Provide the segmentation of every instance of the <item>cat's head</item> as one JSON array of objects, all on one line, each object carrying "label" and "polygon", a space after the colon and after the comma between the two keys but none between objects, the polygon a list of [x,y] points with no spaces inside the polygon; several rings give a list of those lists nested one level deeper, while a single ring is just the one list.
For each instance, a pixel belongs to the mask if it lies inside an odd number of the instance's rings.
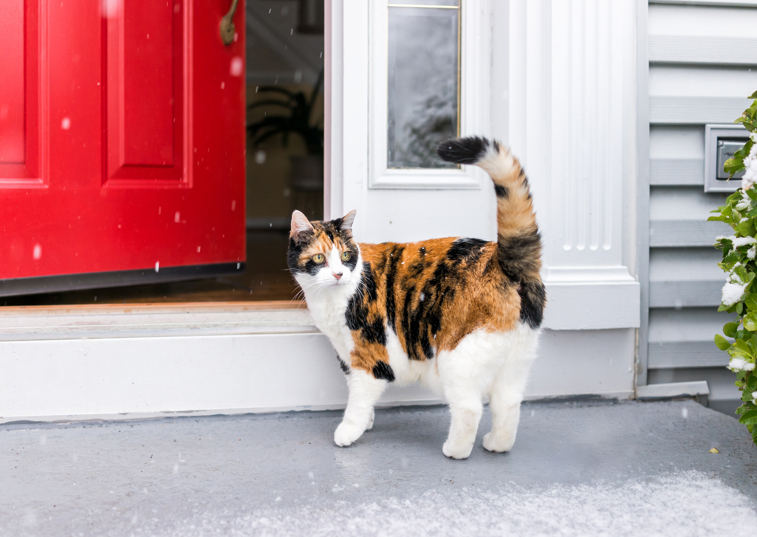
[{"label": "cat's head", "polygon": [[304,288],[312,285],[313,289],[326,287],[347,285],[360,275],[357,265],[359,256],[359,246],[353,241],[351,228],[356,214],[354,209],[344,217],[329,221],[310,221],[301,211],[294,211],[291,222],[288,255],[289,269]]}]

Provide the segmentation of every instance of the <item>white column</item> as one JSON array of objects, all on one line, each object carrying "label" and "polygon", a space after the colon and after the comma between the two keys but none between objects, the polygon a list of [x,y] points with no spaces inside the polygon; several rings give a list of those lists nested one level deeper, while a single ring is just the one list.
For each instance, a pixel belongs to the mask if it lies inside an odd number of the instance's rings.
[{"label": "white column", "polygon": [[539,222],[544,238],[544,274],[549,300],[545,321],[548,329],[615,328],[637,327],[639,323],[639,288],[624,256],[624,243],[635,243],[635,237],[623,233],[634,228],[635,210],[632,200],[624,200],[626,186],[636,181],[635,128],[635,15],[634,0],[511,0],[509,7],[509,126],[507,140],[524,163],[532,186]]}]

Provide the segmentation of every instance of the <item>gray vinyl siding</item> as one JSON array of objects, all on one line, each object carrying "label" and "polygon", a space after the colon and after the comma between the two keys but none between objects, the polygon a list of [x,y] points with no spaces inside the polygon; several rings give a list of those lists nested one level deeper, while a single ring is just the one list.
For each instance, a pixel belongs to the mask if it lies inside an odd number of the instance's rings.
[{"label": "gray vinyl siding", "polygon": [[649,384],[703,380],[709,381],[712,401],[721,402],[738,399],[733,375],[725,369],[728,356],[714,346],[713,337],[732,316],[717,312],[724,275],[717,266],[721,253],[712,247],[717,235],[732,233],[726,225],[706,221],[710,211],[723,203],[725,194],[704,194],[704,124],[709,123],[731,123],[748,105],[747,95],[757,90],[757,39],[751,38],[757,25],[757,2],[733,2],[728,5],[693,1],[687,2],[649,1],[648,21],[649,95],[649,235],[647,380]]}]

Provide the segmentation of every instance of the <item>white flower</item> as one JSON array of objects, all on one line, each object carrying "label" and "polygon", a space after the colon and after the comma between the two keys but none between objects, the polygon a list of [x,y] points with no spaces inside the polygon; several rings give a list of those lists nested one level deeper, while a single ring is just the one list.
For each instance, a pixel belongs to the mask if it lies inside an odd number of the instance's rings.
[{"label": "white flower", "polygon": [[737,372],[742,370],[747,371],[751,371],[755,369],[755,364],[747,361],[745,359],[738,357],[731,359],[727,368],[732,371]]},{"label": "white flower", "polygon": [[755,143],[757,144],[757,132],[752,132],[750,135],[751,140]]},{"label": "white flower", "polygon": [[757,404],[757,391],[753,392],[752,391],[751,397],[752,395],[753,403]]},{"label": "white flower", "polygon": [[757,254],[757,248],[756,246],[752,246],[747,252],[747,256],[750,260],[754,260]]}]

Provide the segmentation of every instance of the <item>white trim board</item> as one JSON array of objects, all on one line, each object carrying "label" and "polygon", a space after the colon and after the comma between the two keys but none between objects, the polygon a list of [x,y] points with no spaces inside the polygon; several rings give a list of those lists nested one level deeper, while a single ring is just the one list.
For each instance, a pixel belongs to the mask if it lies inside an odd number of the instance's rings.
[{"label": "white trim board", "polygon": [[[190,412],[202,415],[294,410],[337,409],[345,406],[347,390],[332,347],[325,336],[315,333],[120,338],[0,341],[0,423],[23,420],[122,419]],[[527,394],[532,398],[593,394],[609,397],[631,397],[633,393],[633,329],[620,330],[572,331],[544,331],[541,340],[541,349]],[[438,403],[436,397],[418,386],[404,388],[392,386],[381,399],[383,406]],[[607,349],[619,349],[608,356]]]}]

